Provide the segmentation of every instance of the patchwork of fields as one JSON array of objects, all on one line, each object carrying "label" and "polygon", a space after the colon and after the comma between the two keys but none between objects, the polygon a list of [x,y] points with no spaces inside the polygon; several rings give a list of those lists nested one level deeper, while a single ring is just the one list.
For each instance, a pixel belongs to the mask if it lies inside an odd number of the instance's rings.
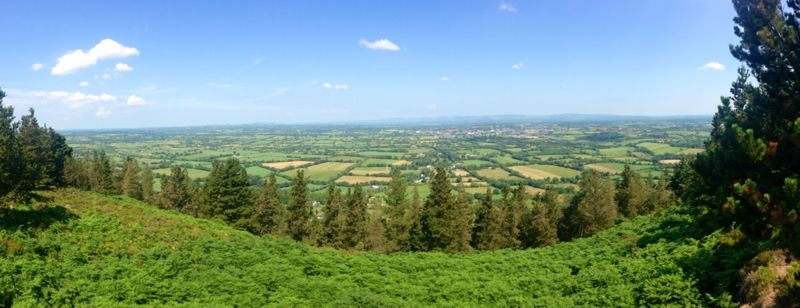
[{"label": "patchwork of fields", "polygon": [[68,142],[78,154],[101,149],[119,162],[131,156],[150,166],[158,177],[169,173],[172,166],[186,167],[191,178],[203,180],[210,170],[212,161],[236,157],[245,167],[255,186],[273,173],[282,187],[288,186],[298,170],[303,169],[311,183],[310,190],[322,193],[328,183],[334,182],[341,186],[366,185],[381,194],[392,168],[399,168],[408,183],[417,187],[422,196],[426,195],[426,182],[435,166],[445,165],[451,172],[454,187],[460,185],[470,193],[484,193],[488,184],[497,188],[507,185],[526,185],[532,193],[547,188],[568,191],[573,189],[582,170],[592,169],[615,176],[627,164],[647,177],[656,177],[686,156],[700,152],[708,129],[708,119],[627,122],[606,122],[477,124],[441,126],[351,127],[279,126],[261,126],[182,128],[168,128],[156,130],[97,132],[65,132]]}]

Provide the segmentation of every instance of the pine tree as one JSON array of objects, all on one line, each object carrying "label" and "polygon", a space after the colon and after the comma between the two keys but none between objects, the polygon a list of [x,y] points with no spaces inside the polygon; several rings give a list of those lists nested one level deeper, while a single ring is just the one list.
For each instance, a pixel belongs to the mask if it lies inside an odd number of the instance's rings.
[{"label": "pine tree", "polygon": [[364,195],[362,186],[357,186],[352,190],[348,190],[345,203],[345,224],[342,231],[343,235],[343,246],[346,248],[358,248],[364,245],[364,239],[366,234],[367,210],[368,198]]},{"label": "pine tree", "polygon": [[365,224],[364,250],[382,253],[387,252],[387,243],[385,222],[383,218],[384,207],[380,198],[371,198],[371,205],[369,208],[370,213]]},{"label": "pine tree", "polygon": [[692,193],[684,196],[687,202],[698,201],[711,207],[711,213],[722,219],[724,225],[737,224],[745,234],[758,239],[774,238],[778,246],[788,247],[796,253],[800,249],[796,236],[800,229],[800,162],[800,101],[800,19],[800,1],[787,0],[785,6],[778,0],[733,0],[736,12],[734,32],[740,40],[739,44],[730,47],[732,55],[747,66],[739,68],[739,77],[732,84],[730,97],[723,97],[712,122],[712,133],[703,153],[698,155],[692,166],[697,175],[688,187],[696,187]]},{"label": "pine tree", "polygon": [[[47,160],[44,142],[45,136],[35,117],[34,110],[31,108],[28,115],[24,115],[20,119],[17,135],[17,140],[21,154],[21,163],[24,171],[20,177],[16,178],[19,196],[31,194],[41,183],[42,178],[47,169]],[[28,200],[30,196],[22,198]]]},{"label": "pine tree", "polygon": [[475,216],[475,221],[473,225],[471,240],[471,246],[477,249],[482,249],[486,246],[484,236],[488,224],[489,216],[493,206],[493,199],[492,201],[493,191],[492,187],[487,185],[487,190],[476,211]]},{"label": "pine tree", "polygon": [[406,214],[408,204],[406,198],[407,186],[400,170],[396,167],[391,170],[391,180],[388,186],[388,190],[386,198],[387,208],[387,215],[388,225],[387,229],[388,251],[394,251],[400,248],[401,243],[407,241],[408,231],[409,226],[404,218]]},{"label": "pine tree", "polygon": [[616,199],[618,205],[620,217],[633,218],[646,211],[646,205],[648,194],[647,187],[643,185],[638,173],[630,168],[630,166],[626,164],[621,174],[621,180],[617,186]]},{"label": "pine tree", "polygon": [[409,226],[408,236],[406,241],[402,243],[400,249],[403,251],[424,251],[427,247],[425,242],[425,238],[422,227],[422,204],[417,186],[414,186],[410,205],[405,217],[406,224]]},{"label": "pine tree", "polygon": [[143,163],[142,166],[141,178],[140,181],[142,189],[142,200],[149,203],[154,203],[154,180],[153,176],[152,171],[147,163]]},{"label": "pine tree", "polygon": [[90,171],[90,167],[88,162],[82,157],[80,158],[68,157],[65,162],[64,167],[64,183],[68,186],[84,190],[91,190]]},{"label": "pine tree", "polygon": [[123,177],[121,187],[122,194],[136,199],[143,200],[143,191],[141,182],[139,165],[138,161],[134,158],[128,156],[122,170]]},{"label": "pine tree", "polygon": [[162,208],[173,209],[183,213],[191,214],[199,217],[195,203],[196,197],[187,170],[180,167],[172,167],[169,175],[165,175],[161,177],[161,191],[157,199],[159,204]]},{"label": "pine tree", "polygon": [[442,251],[451,251],[455,249],[460,249],[461,221],[462,217],[458,217],[459,207],[455,202],[452,193],[452,187],[447,172],[444,168],[439,167],[435,169],[435,173],[430,184],[430,193],[426,199],[422,210],[421,221],[422,232],[427,250]]},{"label": "pine tree", "polygon": [[456,197],[453,201],[453,207],[449,212],[454,226],[453,231],[454,239],[446,250],[451,252],[471,250],[470,242],[471,240],[471,230],[473,222],[473,217],[470,212],[470,198],[462,185],[458,185]]},{"label": "pine tree", "polygon": [[558,226],[562,217],[562,212],[558,194],[551,190],[547,190],[543,193],[536,196],[533,201],[531,210],[527,212],[523,220],[522,237],[522,245],[527,248],[532,247],[540,247],[553,245],[558,242]]},{"label": "pine tree", "polygon": [[252,226],[251,221],[253,210],[253,195],[250,186],[250,181],[245,169],[236,158],[229,158],[223,162],[215,161],[212,164],[212,169],[203,188],[203,214],[207,217],[215,217],[220,218],[236,228],[248,229]]},{"label": "pine tree", "polygon": [[311,236],[312,229],[313,209],[308,196],[307,179],[304,175],[304,171],[300,168],[292,181],[291,192],[289,203],[287,207],[288,214],[287,227],[287,232],[290,237],[297,241],[302,241],[306,240]]},{"label": "pine tree", "polygon": [[14,121],[14,110],[12,106],[3,107],[4,92],[0,89],[0,206],[4,205],[2,200],[10,197],[13,192],[17,190],[18,180],[22,175],[24,171],[22,156],[16,136],[16,127],[18,126]]},{"label": "pine tree", "polygon": [[90,179],[92,190],[104,194],[112,194],[116,193],[112,164],[104,151],[93,151],[91,169],[91,174]]},{"label": "pine tree", "polygon": [[286,230],[285,219],[286,221],[286,210],[279,196],[277,181],[275,174],[271,174],[269,178],[265,183],[257,200],[256,205],[254,223],[254,229],[256,234],[262,235],[266,234],[279,235],[283,235]]},{"label": "pine tree", "polygon": [[323,212],[322,227],[321,246],[329,246],[339,248],[344,248],[343,237],[343,229],[345,225],[345,214],[343,213],[341,192],[335,183],[331,182],[328,188],[327,195],[327,201]]},{"label": "pine tree", "polygon": [[578,185],[580,190],[571,203],[565,214],[568,231],[561,236],[567,240],[574,237],[583,237],[590,236],[613,225],[617,217],[617,206],[614,199],[615,193],[614,186],[611,181],[603,177],[596,171],[590,169],[585,171],[581,175],[581,179]]},{"label": "pine tree", "polygon": [[521,244],[520,237],[520,232],[521,222],[527,208],[528,196],[524,186],[520,184],[512,193],[510,198],[504,199],[505,213],[502,226],[504,243],[503,244],[503,248],[519,248]]}]

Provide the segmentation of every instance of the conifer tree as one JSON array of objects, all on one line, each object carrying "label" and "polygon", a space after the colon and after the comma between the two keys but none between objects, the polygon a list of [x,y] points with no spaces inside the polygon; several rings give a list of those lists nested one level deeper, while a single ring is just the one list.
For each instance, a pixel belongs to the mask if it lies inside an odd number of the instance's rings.
[{"label": "conifer tree", "polygon": [[402,243],[401,248],[402,251],[422,251],[426,249],[425,239],[422,227],[422,202],[416,185],[413,188],[411,201],[407,212],[405,218],[406,223],[409,227],[408,235],[406,241]]},{"label": "conifer tree", "polygon": [[275,174],[271,174],[266,182],[265,181],[256,203],[254,223],[254,233],[261,235],[267,234],[280,235],[284,234],[286,229],[285,223],[286,217],[286,210],[279,196],[277,181]]},{"label": "conifer tree", "polygon": [[698,155],[692,166],[697,175],[688,187],[695,187],[694,194],[686,195],[686,202],[698,201],[711,207],[711,213],[722,219],[724,225],[737,224],[746,235],[759,239],[774,239],[778,246],[787,247],[797,255],[800,248],[796,235],[800,230],[800,159],[800,97],[800,0],[787,0],[784,7],[780,0],[733,0],[736,12],[734,32],[741,42],[730,47],[733,56],[745,65],[739,69],[739,77],[732,84],[730,97],[723,97],[713,120],[711,136],[705,147],[706,151]]},{"label": "conifer tree", "polygon": [[143,191],[141,182],[139,165],[138,161],[134,158],[128,156],[122,170],[123,178],[122,177],[121,190],[122,194],[136,199],[143,200]]},{"label": "conifer tree", "polygon": [[471,239],[471,246],[477,249],[482,249],[486,246],[484,237],[489,218],[489,215],[493,206],[493,202],[492,198],[493,194],[493,190],[491,186],[487,185],[486,193],[478,206],[476,210]]},{"label": "conifer tree", "polygon": [[343,213],[341,192],[333,181],[329,186],[327,192],[327,201],[323,212],[322,227],[321,246],[329,246],[339,248],[344,248],[343,239],[343,230],[345,226],[345,219],[346,215]]},{"label": "conifer tree", "polygon": [[12,106],[3,106],[3,100],[5,93],[0,89],[0,206],[2,199],[9,197],[17,189],[18,181],[24,171],[24,166],[22,163],[22,154],[20,151],[16,136],[16,130],[17,124],[14,123],[14,110]]},{"label": "conifer tree", "polygon": [[531,210],[527,212],[523,220],[522,237],[522,243],[523,247],[540,247],[553,245],[558,242],[558,225],[562,217],[562,212],[558,194],[551,190],[547,190],[542,194],[537,195],[533,200]]},{"label": "conifer tree", "polygon": [[364,250],[382,253],[387,252],[387,243],[385,222],[383,218],[384,208],[380,198],[371,198],[370,200],[371,206],[369,206],[369,212],[365,226]]},{"label": "conifer tree", "polygon": [[234,227],[245,229],[252,227],[250,220],[253,212],[253,197],[250,185],[250,181],[245,169],[236,158],[229,158],[223,162],[215,161],[212,164],[212,169],[203,188],[203,214],[207,217],[217,217],[222,219]]},{"label": "conifer tree", "polygon": [[312,224],[312,219],[314,218],[313,209],[308,195],[307,180],[302,169],[298,169],[296,176],[292,179],[290,198],[287,208],[288,213],[287,228],[287,232],[290,237],[297,241],[303,241],[308,239],[312,236],[311,232],[313,231]]},{"label": "conifer tree", "polygon": [[401,243],[407,240],[409,225],[404,218],[405,217],[408,205],[406,198],[407,186],[401,172],[398,168],[393,167],[391,173],[391,180],[388,186],[388,190],[386,198],[387,210],[387,232],[388,250],[393,251],[399,249]]},{"label": "conifer tree", "polygon": [[471,230],[473,222],[473,217],[470,212],[470,199],[463,186],[459,185],[457,188],[457,193],[455,198],[453,201],[451,210],[448,212],[453,222],[453,231],[454,237],[452,242],[446,250],[453,252],[470,250]]},{"label": "conifer tree", "polygon": [[69,157],[65,160],[64,169],[64,183],[68,186],[84,190],[91,190],[91,184],[89,172],[90,167],[88,162],[83,157],[77,158],[73,157]]},{"label": "conifer tree", "polygon": [[356,186],[352,191],[348,190],[345,203],[345,224],[343,227],[343,246],[347,248],[357,248],[364,245],[364,239],[366,234],[367,210],[368,198],[364,195],[362,186]]},{"label": "conifer tree", "polygon": [[446,170],[441,167],[437,167],[430,184],[430,193],[426,199],[422,210],[421,221],[422,232],[427,250],[441,251],[444,250],[452,250],[456,247],[461,247],[458,243],[460,236],[461,217],[458,217],[458,207],[455,203],[452,193],[452,187]]},{"label": "conifer tree", "polygon": [[528,196],[524,186],[520,184],[512,193],[510,198],[506,198],[504,201],[505,210],[502,227],[504,240],[503,247],[506,248],[519,248],[521,244],[520,237],[520,232],[521,222],[527,208]]},{"label": "conifer tree", "polygon": [[173,209],[183,213],[191,214],[195,216],[199,216],[195,205],[196,197],[187,171],[180,167],[172,167],[169,175],[165,175],[161,177],[161,191],[157,199],[159,204],[162,208]]},{"label": "conifer tree", "polygon": [[630,166],[626,164],[621,174],[621,179],[617,186],[616,197],[620,217],[633,218],[646,211],[646,204],[648,195],[647,188],[642,182],[638,173],[630,168]]},{"label": "conifer tree", "polygon": [[92,190],[104,194],[114,194],[116,191],[114,180],[114,174],[111,162],[104,151],[93,151],[91,169],[91,174],[90,178]]},{"label": "conifer tree", "polygon": [[142,190],[142,200],[149,203],[154,203],[154,180],[153,176],[152,171],[147,163],[143,163],[142,166],[141,179],[140,179]]},{"label": "conifer tree", "polygon": [[599,172],[590,169],[583,172],[578,185],[580,190],[573,199],[565,214],[567,231],[560,236],[566,239],[590,236],[613,225],[618,215],[616,203],[614,199],[615,193],[614,186],[611,181],[601,176]]}]

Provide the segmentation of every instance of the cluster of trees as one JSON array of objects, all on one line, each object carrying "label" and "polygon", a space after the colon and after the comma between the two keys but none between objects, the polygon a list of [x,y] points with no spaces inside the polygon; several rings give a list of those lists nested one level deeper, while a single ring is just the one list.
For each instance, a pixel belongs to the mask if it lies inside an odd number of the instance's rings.
[{"label": "cluster of trees", "polygon": [[731,96],[723,97],[714,118],[711,136],[705,146],[706,151],[680,169],[673,185],[686,202],[709,207],[711,214],[716,216],[723,226],[736,225],[751,238],[770,241],[777,247],[788,248],[797,255],[800,250],[797,236],[800,231],[800,131],[800,0],[789,0],[783,5],[780,0],[733,0],[736,13],[734,32],[740,39],[739,44],[730,46],[732,55],[745,64],[739,70],[739,76],[731,86]]},{"label": "cluster of trees", "polygon": [[22,116],[19,121],[14,121],[14,107],[3,105],[4,92],[0,89],[0,206],[10,202],[26,202],[35,197],[34,190],[41,187],[64,185],[63,174],[65,163],[72,153],[72,149],[67,145],[64,137],[51,128],[39,125],[33,109],[29,109],[29,114]]},{"label": "cluster of trees", "polygon": [[153,176],[147,164],[140,164],[130,157],[117,169],[103,152],[95,152],[89,157],[69,160],[65,176],[69,185],[110,194],[122,194],[198,217],[219,219],[235,227],[260,235],[284,236],[313,245],[350,249],[386,252],[401,251],[449,251],[513,249],[551,245],[564,240],[592,235],[624,219],[650,212],[666,204],[670,196],[663,181],[655,184],[641,178],[635,171],[626,167],[618,184],[596,171],[584,171],[579,184],[579,192],[572,197],[549,191],[532,197],[523,185],[502,187],[499,199],[491,186],[477,202],[458,185],[455,191],[447,169],[436,168],[429,183],[431,193],[422,201],[414,185],[410,199],[406,180],[399,169],[393,169],[385,196],[370,196],[359,186],[351,187],[345,192],[331,182],[324,200],[316,201],[309,196],[308,179],[300,169],[288,189],[280,190],[274,175],[270,176],[259,189],[254,189],[244,167],[234,158],[213,162],[211,172],[203,183],[190,180],[185,168],[173,167],[169,175],[161,176],[161,193],[153,194]]}]

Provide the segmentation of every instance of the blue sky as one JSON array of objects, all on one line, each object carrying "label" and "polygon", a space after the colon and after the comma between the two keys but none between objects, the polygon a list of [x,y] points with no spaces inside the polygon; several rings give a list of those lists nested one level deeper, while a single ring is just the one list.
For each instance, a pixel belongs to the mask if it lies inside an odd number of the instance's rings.
[{"label": "blue sky", "polygon": [[569,113],[592,113],[634,115],[681,115],[714,114],[721,95],[726,95],[740,64],[729,55],[728,46],[737,41],[732,32],[734,11],[730,2],[721,0],[489,1],[136,1],[5,1],[0,29],[4,29],[0,49],[0,86],[7,94],[4,104],[15,106],[18,115],[33,106],[40,121],[59,129],[173,126],[250,123],[314,123],[422,117],[509,114],[538,115]]}]

